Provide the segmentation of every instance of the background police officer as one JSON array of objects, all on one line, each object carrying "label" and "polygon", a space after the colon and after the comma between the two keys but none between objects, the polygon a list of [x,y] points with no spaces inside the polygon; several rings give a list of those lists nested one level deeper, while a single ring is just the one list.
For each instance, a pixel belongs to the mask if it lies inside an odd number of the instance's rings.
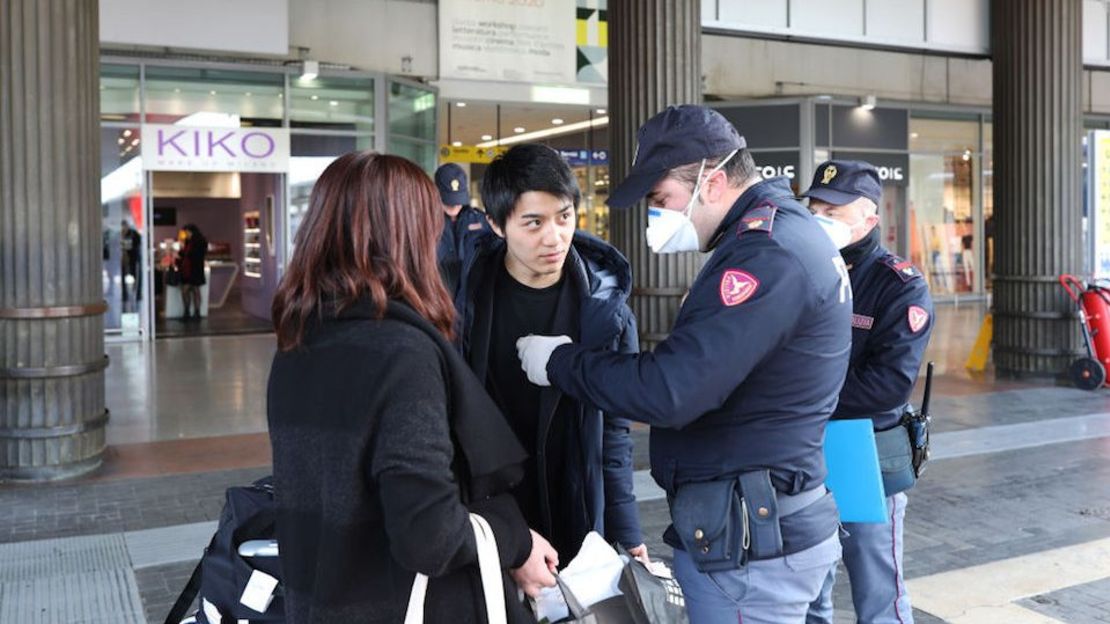
[{"label": "background police officer", "polygon": [[[880,177],[872,164],[853,161],[831,161],[818,166],[811,188],[804,194],[813,213],[842,222],[851,229],[850,243],[840,251],[849,270],[854,298],[852,359],[833,419],[872,419],[882,465],[890,524],[846,523],[847,536],[842,537],[843,555],[850,581],[858,623],[912,624],[913,617],[902,573],[903,523],[907,498],[903,491],[915,483],[909,456],[909,436],[901,421],[919,371],[932,328],[933,306],[925,280],[915,267],[887,251],[880,243],[878,207],[881,197]],[[831,622],[834,572],[828,578],[820,600],[811,607],[811,622]]]},{"label": "background police officer", "polygon": [[470,205],[470,197],[466,173],[459,165],[452,163],[441,165],[436,171],[434,178],[440,195],[444,213],[444,221],[443,230],[437,246],[437,257],[442,278],[449,292],[454,296],[457,289],[461,268],[470,249],[469,243],[477,233],[489,230],[489,226],[484,213]]},{"label": "background police officer", "polygon": [[762,181],[742,137],[719,113],[700,106],[672,107],[649,120],[638,132],[637,156],[629,176],[611,193],[609,205],[628,208],[646,195],[649,203],[647,241],[655,252],[714,251],[692,285],[670,335],[651,352],[630,355],[585,349],[565,337],[524,337],[517,343],[523,366],[533,383],[553,385],[600,408],[651,424],[651,474],[668,495],[673,523],[663,537],[675,550],[675,574],[684,590],[692,623],[767,623],[801,622],[839,556],[837,508],[824,487],[823,433],[843,380],[850,348],[850,286],[840,255],[811,214],[796,201],[784,177]]}]

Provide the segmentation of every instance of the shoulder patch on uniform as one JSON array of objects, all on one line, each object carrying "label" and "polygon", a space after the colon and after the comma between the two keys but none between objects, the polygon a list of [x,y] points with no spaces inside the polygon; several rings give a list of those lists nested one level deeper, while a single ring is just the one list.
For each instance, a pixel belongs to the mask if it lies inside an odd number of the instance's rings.
[{"label": "shoulder patch on uniform", "polygon": [[724,305],[728,307],[739,305],[753,296],[758,288],[759,280],[748,272],[737,269],[729,269],[724,272],[721,280],[719,290],[721,300]]},{"label": "shoulder patch on uniform", "polygon": [[763,201],[754,208],[748,211],[742,218],[737,231],[738,236],[754,231],[763,232],[769,234],[772,232],[773,222],[778,209],[774,204],[768,201]]},{"label": "shoulder patch on uniform", "polygon": [[475,222],[468,225],[468,230],[473,231],[479,230],[483,229],[483,225],[479,222]]},{"label": "shoulder patch on uniform", "polygon": [[881,259],[881,262],[889,268],[904,282],[908,282],[912,280],[924,277],[919,270],[910,262],[892,254],[888,254]]},{"label": "shoulder patch on uniform", "polygon": [[912,333],[916,333],[925,327],[929,320],[929,313],[924,308],[915,305],[911,305],[908,310],[907,316],[910,329]]}]

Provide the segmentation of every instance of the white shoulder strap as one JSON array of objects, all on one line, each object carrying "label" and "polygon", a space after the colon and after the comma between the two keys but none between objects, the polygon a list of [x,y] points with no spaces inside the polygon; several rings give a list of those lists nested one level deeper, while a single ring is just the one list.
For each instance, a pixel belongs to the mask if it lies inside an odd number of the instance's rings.
[{"label": "white shoulder strap", "polygon": [[[470,520],[476,539],[480,575],[482,583],[488,620],[489,624],[507,624],[507,618],[499,555],[495,537],[491,528],[486,520],[477,514],[470,514]],[[424,607],[428,581],[428,576],[418,573],[415,577],[406,612],[405,624],[424,624]]]}]

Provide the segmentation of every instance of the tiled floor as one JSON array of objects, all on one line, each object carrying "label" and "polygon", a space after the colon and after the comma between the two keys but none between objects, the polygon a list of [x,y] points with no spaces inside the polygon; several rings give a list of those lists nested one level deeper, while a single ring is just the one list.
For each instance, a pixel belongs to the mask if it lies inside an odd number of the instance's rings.
[{"label": "tiled floor", "polygon": [[[1065,387],[996,381],[990,371],[972,376],[962,367],[983,315],[982,305],[940,306],[928,357],[938,364],[933,403],[937,457],[911,495],[906,527],[906,572],[918,622],[1110,622],[1110,569],[1093,557],[1110,538],[1110,391],[1084,392]],[[247,483],[267,472],[270,459],[264,408],[266,378],[275,343],[271,334],[158,341],[152,345],[118,344],[109,346],[108,401],[114,417],[108,429],[112,447],[100,472],[78,482],[32,487],[0,486],[0,544],[44,544],[65,547],[60,538],[91,536],[122,540],[133,549],[142,536],[167,536],[161,559],[129,549],[133,570],[121,577],[120,596],[139,595],[147,620],[160,623],[204,546],[204,530],[218,515],[226,486]],[[668,521],[665,501],[644,499],[639,510],[652,554],[666,560],[670,551],[659,538]],[[1022,590],[996,596],[996,605],[975,603],[1000,585],[976,586],[976,582],[1008,576],[1021,579]],[[837,624],[852,622],[848,584],[841,581],[836,590]],[[1005,617],[992,621],[962,607],[942,620],[932,614],[952,611],[963,599],[977,608],[1001,609]],[[647,469],[647,431],[636,429],[636,469]],[[0,560],[0,591],[4,590],[4,569],[13,563]],[[1070,569],[1078,580],[1060,586]],[[974,571],[970,579],[959,574]]]}]

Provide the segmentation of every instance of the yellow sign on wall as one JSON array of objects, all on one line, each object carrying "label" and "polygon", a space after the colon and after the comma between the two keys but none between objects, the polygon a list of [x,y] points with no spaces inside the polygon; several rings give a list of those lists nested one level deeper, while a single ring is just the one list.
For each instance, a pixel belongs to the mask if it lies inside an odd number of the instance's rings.
[{"label": "yellow sign on wall", "polygon": [[439,152],[439,159],[441,163],[465,163],[488,164],[497,156],[508,150],[507,146],[501,146],[480,148],[475,146],[463,146],[441,145]]}]

